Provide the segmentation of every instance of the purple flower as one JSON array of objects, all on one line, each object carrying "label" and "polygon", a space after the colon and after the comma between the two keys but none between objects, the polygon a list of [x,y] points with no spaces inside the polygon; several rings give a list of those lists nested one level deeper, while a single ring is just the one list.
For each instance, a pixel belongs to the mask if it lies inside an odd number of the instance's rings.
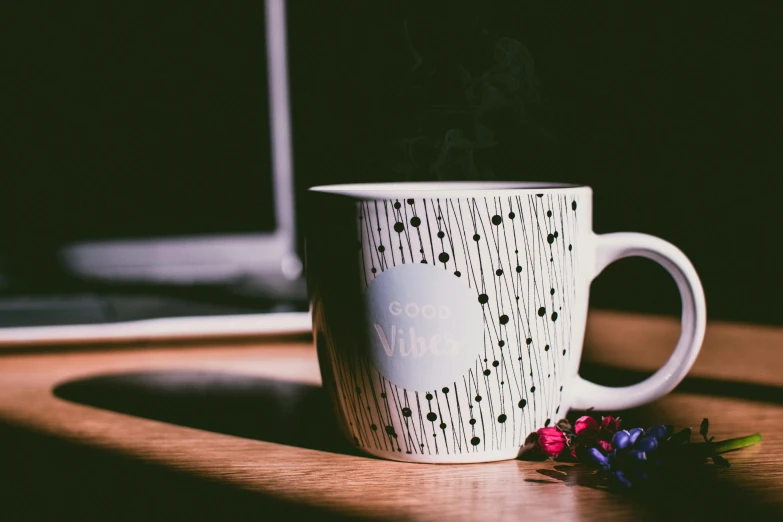
[{"label": "purple flower", "polygon": [[629,431],[630,439],[630,444],[634,444],[639,437],[644,433],[644,430],[640,428],[634,428]]},{"label": "purple flower", "polygon": [[650,452],[655,451],[658,447],[658,440],[655,438],[650,436],[646,436],[638,439],[634,445],[634,449],[639,451]]},{"label": "purple flower", "polygon": [[631,443],[631,438],[629,432],[625,430],[620,431],[616,432],[612,439],[612,444],[616,450],[622,450],[628,447]]},{"label": "purple flower", "polygon": [[593,447],[588,450],[588,454],[590,458],[594,461],[605,471],[609,471],[611,468],[609,458],[605,455],[597,448]]},{"label": "purple flower", "polygon": [[620,418],[603,417],[600,424],[593,417],[583,416],[575,422],[574,427],[565,419],[558,422],[556,427],[543,428],[532,434],[525,443],[548,456],[558,456],[568,453],[575,459],[592,462],[609,478],[612,485],[618,488],[627,489],[653,479],[659,480],[665,477],[672,464],[691,463],[700,463],[710,459],[717,465],[728,467],[729,463],[718,454],[759,443],[762,435],[756,434],[720,442],[713,442],[714,437],[708,437],[709,422],[704,418],[699,431],[705,443],[690,443],[691,428],[686,428],[676,433],[671,425],[653,425],[645,431],[639,427],[628,430],[620,430]]}]

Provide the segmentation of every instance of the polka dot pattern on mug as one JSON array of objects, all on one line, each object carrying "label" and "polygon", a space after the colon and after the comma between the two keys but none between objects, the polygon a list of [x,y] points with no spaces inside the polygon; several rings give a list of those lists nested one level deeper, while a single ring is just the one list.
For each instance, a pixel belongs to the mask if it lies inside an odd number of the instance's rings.
[{"label": "polka dot pattern on mug", "polygon": [[458,379],[443,382],[426,391],[405,389],[390,381],[364,357],[349,357],[344,350],[330,350],[336,377],[334,387],[357,445],[380,451],[433,455],[493,451],[521,446],[529,433],[543,426],[560,407],[567,389],[575,333],[571,318],[581,296],[576,293],[581,240],[578,220],[582,210],[577,194],[560,192],[497,198],[425,198],[364,201],[357,204],[360,276],[365,289],[378,277],[400,265],[418,264],[422,270],[439,270],[472,292],[483,323],[483,341],[475,349],[475,358]]}]

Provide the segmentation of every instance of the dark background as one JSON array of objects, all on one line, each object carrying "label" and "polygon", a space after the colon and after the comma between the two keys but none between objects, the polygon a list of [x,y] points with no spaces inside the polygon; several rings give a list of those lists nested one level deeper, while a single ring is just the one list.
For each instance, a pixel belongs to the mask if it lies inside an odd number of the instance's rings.
[{"label": "dark background", "polygon": [[76,0],[69,2],[5,2],[0,5],[0,233],[0,271],[19,292],[62,292],[68,284],[58,266],[58,249],[73,241],[269,231],[274,227],[267,89],[263,2],[195,2],[190,9],[184,3],[143,0],[128,3]]},{"label": "dark background", "polygon": [[[296,182],[299,198],[310,185],[335,182],[455,179],[546,180],[590,184],[595,190],[594,228],[598,233],[627,230],[656,234],[683,248],[703,279],[710,318],[779,324],[782,137],[779,66],[783,58],[780,9],[775,1],[748,5],[719,1],[704,6],[652,3],[642,7],[620,3],[347,1],[292,0],[288,2],[289,58]],[[270,225],[269,192],[262,175],[269,165],[262,1],[134,3],[129,5],[81,0],[65,4],[3,3],[0,16],[0,271],[23,275],[30,284],[42,278],[56,248],[76,234],[84,237],[137,236],[262,230]],[[593,285],[591,306],[678,315],[680,302],[668,274],[648,260],[624,260],[611,266]],[[117,206],[130,190],[145,200],[138,208]]]},{"label": "dark background", "polygon": [[[779,72],[783,54],[780,9],[776,3],[745,4],[720,2],[691,5],[648,3],[642,7],[620,3],[498,2],[340,2],[289,2],[289,29],[296,168],[299,185],[343,181],[454,179],[546,180],[585,183],[594,188],[594,228],[596,232],[637,231],[661,236],[679,246],[692,260],[704,283],[710,318],[781,324],[780,172],[783,167],[781,81]],[[591,306],[678,315],[680,303],[672,279],[650,260],[623,260],[611,266],[592,286]],[[476,120],[494,133],[491,140],[477,131]]]}]

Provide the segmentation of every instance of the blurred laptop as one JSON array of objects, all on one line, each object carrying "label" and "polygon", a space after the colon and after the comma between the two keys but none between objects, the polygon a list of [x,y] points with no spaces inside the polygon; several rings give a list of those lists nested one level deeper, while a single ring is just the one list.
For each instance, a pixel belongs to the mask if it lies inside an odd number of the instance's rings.
[{"label": "blurred laptop", "polygon": [[19,45],[11,51],[10,91],[4,126],[10,130],[6,159],[0,161],[4,191],[0,212],[0,345],[120,341],[307,332],[310,327],[301,259],[297,252],[284,0],[260,2],[195,3],[186,8],[171,2],[142,2],[124,5],[78,1],[60,5],[43,14],[21,4],[9,9],[15,32],[5,36]]}]

